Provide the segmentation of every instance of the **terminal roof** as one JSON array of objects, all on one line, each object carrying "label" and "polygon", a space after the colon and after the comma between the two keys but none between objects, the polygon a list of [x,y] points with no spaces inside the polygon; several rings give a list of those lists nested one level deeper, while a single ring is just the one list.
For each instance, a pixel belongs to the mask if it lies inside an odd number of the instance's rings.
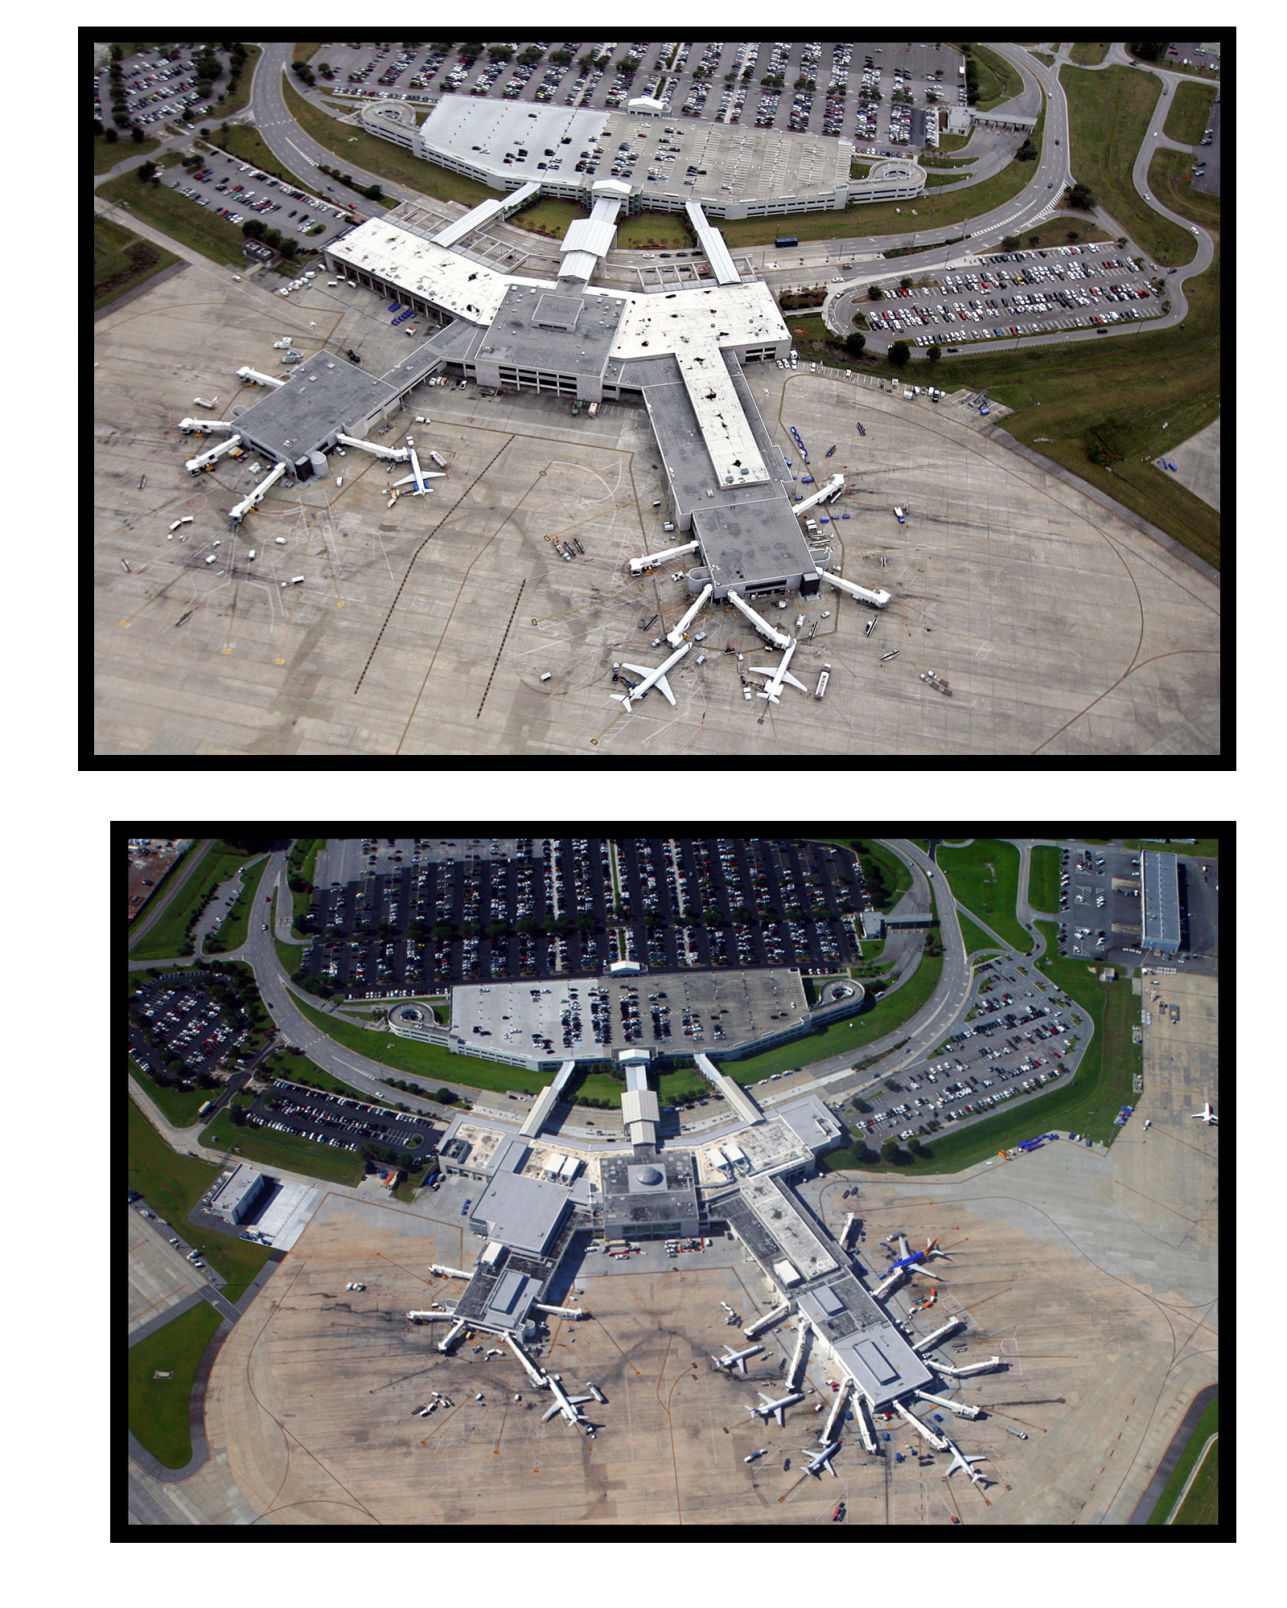
[{"label": "terminal roof", "polygon": [[349,432],[396,397],[393,387],[329,352],[320,351],[292,370],[290,379],[235,416],[239,432],[262,451],[292,462],[332,441],[337,430]]}]

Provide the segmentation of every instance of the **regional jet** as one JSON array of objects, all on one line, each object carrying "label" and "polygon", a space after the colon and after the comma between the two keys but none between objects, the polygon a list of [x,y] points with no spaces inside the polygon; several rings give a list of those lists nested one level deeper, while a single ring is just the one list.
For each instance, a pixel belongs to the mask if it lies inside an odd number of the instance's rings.
[{"label": "regional jet", "polygon": [[410,446],[410,460],[413,473],[392,484],[399,487],[414,483],[415,489],[410,495],[426,495],[429,489],[426,483],[429,479],[445,477],[442,473],[421,471],[414,446]]},{"label": "regional jet", "polygon": [[717,1367],[731,1373],[735,1367],[741,1374],[746,1375],[746,1359],[765,1350],[762,1345],[756,1344],[735,1353],[729,1345],[724,1346],[725,1355],[720,1358],[712,1355],[711,1359]]},{"label": "regional jet", "polygon": [[813,1457],[805,1466],[805,1472],[816,1477],[820,1478],[821,1470],[825,1467],[833,1476],[839,1478],[830,1461],[839,1448],[839,1441],[832,1441]]},{"label": "regional jet", "polygon": [[760,1396],[760,1406],[749,1405],[747,1409],[754,1415],[767,1420],[770,1416],[776,1416],[780,1426],[784,1426],[784,1414],[786,1407],[796,1404],[804,1399],[803,1394],[796,1392],[773,1401],[767,1394],[761,1391],[756,1393]]},{"label": "regional jet", "polygon": [[958,1447],[945,1435],[948,1447],[952,1454],[952,1459],[946,1471],[945,1477],[950,1477],[951,1473],[960,1468],[967,1474],[972,1483],[978,1484],[983,1483],[983,1475],[971,1467],[972,1464],[985,1460],[983,1455],[968,1456],[962,1453]]},{"label": "regional jet", "polygon": [[1200,1120],[1209,1125],[1218,1125],[1218,1119],[1208,1099],[1204,1104],[1203,1112],[1189,1114],[1193,1119]]},{"label": "regional jet", "polygon": [[579,1425],[588,1423],[585,1417],[579,1410],[580,1404],[593,1399],[599,1399],[594,1393],[569,1397],[561,1387],[561,1375],[547,1375],[546,1381],[555,1398],[555,1403],[542,1415],[542,1423],[561,1413],[569,1424]]},{"label": "regional jet", "polygon": [[626,669],[642,676],[643,680],[625,694],[612,694],[615,699],[622,702],[627,710],[645,696],[655,685],[672,706],[676,701],[666,679],[667,674],[692,647],[692,643],[684,642],[674,653],[655,669],[628,663],[614,665],[614,670]]},{"label": "regional jet", "polygon": [[783,682],[787,682],[802,692],[807,690],[802,683],[789,673],[787,668],[798,644],[795,640],[791,640],[784,651],[781,660],[776,668],[748,667],[748,673],[761,675],[767,677],[767,685],[756,695],[775,704],[779,703]]}]

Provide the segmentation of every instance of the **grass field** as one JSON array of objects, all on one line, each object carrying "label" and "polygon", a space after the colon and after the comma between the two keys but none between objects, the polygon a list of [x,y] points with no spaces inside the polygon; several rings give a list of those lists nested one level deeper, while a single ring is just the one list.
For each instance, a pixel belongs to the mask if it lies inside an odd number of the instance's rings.
[{"label": "grass field", "polygon": [[977,44],[972,46],[972,53],[978,69],[978,92],[976,106],[979,111],[985,111],[1019,95],[1024,87],[1020,72],[1006,60],[986,47]]},{"label": "grass field", "polygon": [[1198,1474],[1172,1522],[1177,1525],[1213,1525],[1219,1522],[1218,1497],[1219,1493],[1218,1472],[1219,1441],[1212,1444],[1201,1461]]},{"label": "grass field", "polygon": [[312,192],[312,185],[299,177],[289,169],[273,154],[256,129],[246,124],[232,124],[225,131],[216,127],[210,132],[209,143],[268,174],[287,181],[294,187]]},{"label": "grass field", "polygon": [[1069,243],[1069,235],[1075,235],[1077,242],[1087,243],[1106,240],[1112,237],[1096,224],[1081,214],[1070,212],[1058,212],[1034,228],[1024,228],[1019,238],[1024,249],[1040,249],[1060,246]]},{"label": "grass field", "polygon": [[218,884],[230,877],[252,857],[226,849],[216,842],[209,848],[199,864],[190,871],[185,882],[172,899],[169,906],[147,935],[130,948],[130,958],[137,960],[161,959],[177,956],[191,918],[200,909]]},{"label": "grass field", "polygon": [[937,859],[957,899],[978,915],[1003,939],[1022,952],[1030,949],[1030,938],[1017,920],[1016,910],[1019,852],[1014,845],[996,840],[977,840],[968,847],[960,849],[939,848]]},{"label": "grass field", "polygon": [[94,173],[98,175],[109,170],[128,157],[145,157],[158,148],[161,142],[157,139],[148,137],[136,143],[129,134],[124,134],[115,141],[108,141],[104,135],[93,135]]},{"label": "grass field", "polygon": [[268,1258],[268,1249],[234,1237],[197,1229],[187,1222],[188,1214],[217,1176],[219,1169],[212,1164],[173,1152],[130,1099],[127,1137],[128,1185],[144,1196],[150,1207],[180,1232],[227,1282],[225,1293],[230,1301],[237,1301]]},{"label": "grass field", "polygon": [[293,905],[292,932],[299,937],[299,924],[307,912],[311,899],[317,856],[325,843],[325,839],[295,840],[288,858],[288,872],[298,871],[309,887],[300,891],[291,890]]},{"label": "grass field", "polygon": [[244,238],[240,229],[214,213],[213,209],[202,207],[163,183],[143,183],[135,171],[104,183],[96,190],[97,194],[124,207],[152,227],[221,265],[241,266],[246,261],[242,249]]},{"label": "grass field", "polygon": [[95,215],[93,230],[94,272],[94,309],[105,307],[179,260],[174,254],[140,237],[108,218]]},{"label": "grass field", "polygon": [[1058,887],[1061,852],[1056,846],[1036,845],[1030,852],[1028,901],[1035,909],[1057,914],[1059,908],[1059,891]]},{"label": "grass field", "polygon": [[967,916],[958,912],[958,916],[967,955],[984,950],[996,950],[998,945],[981,927]]},{"label": "grass field", "polygon": [[[167,1469],[185,1468],[193,1455],[189,1428],[189,1402],[197,1368],[221,1321],[220,1314],[204,1300],[128,1350],[128,1418],[130,1431]],[[156,1371],[170,1371],[173,1377],[162,1379],[153,1378]]]},{"label": "grass field", "polygon": [[132,1056],[127,1056],[129,1071],[169,1122],[176,1127],[193,1126],[198,1120],[197,1114],[201,1106],[216,1092],[198,1088],[190,1091],[174,1087],[163,1087],[139,1067]]},{"label": "grass field", "polygon": [[1108,43],[1094,43],[1082,41],[1073,45],[1070,55],[1072,61],[1080,65],[1094,67],[1099,65],[1103,60],[1109,48]]},{"label": "grass field", "polygon": [[291,1054],[286,1051],[277,1051],[264,1058],[257,1072],[267,1073],[275,1077],[305,1083],[317,1088],[367,1100],[371,1103],[392,1108],[394,1099],[384,1099],[356,1092],[352,1086],[335,1078],[304,1055]]},{"label": "grass field", "polygon": [[619,220],[616,245],[621,249],[645,249],[649,247],[687,249],[694,244],[692,234],[683,215],[645,211]]},{"label": "grass field", "polygon": [[[239,949],[246,942],[252,909],[268,859],[266,855],[249,866],[243,875],[242,888],[219,929],[217,936],[222,946],[221,953]],[[210,947],[207,941],[206,949],[210,953]]]},{"label": "grass field", "polygon": [[[1209,1403],[1201,1415],[1186,1446],[1168,1480],[1148,1520],[1149,1525],[1164,1525],[1172,1521],[1171,1516],[1185,1483],[1208,1439],[1219,1431],[1218,1397]],[[1194,1490],[1204,1480],[1195,1481]],[[1201,1522],[1215,1522],[1210,1518]]]},{"label": "grass field", "polygon": [[[283,77],[283,94],[289,112],[304,130],[336,156],[339,169],[346,172],[355,164],[374,176],[396,182],[423,195],[459,201],[469,208],[486,199],[500,199],[501,192],[418,158],[404,148],[332,118],[299,95],[287,79]],[[337,185],[336,200],[350,202],[364,215],[365,198]]]},{"label": "grass field", "polygon": [[232,1158],[303,1174],[325,1181],[356,1187],[365,1173],[364,1163],[354,1154],[289,1134],[247,1126],[236,1127],[225,1108],[201,1134],[201,1142],[208,1148],[227,1152]]},{"label": "grass field", "polygon": [[1209,122],[1216,95],[1216,85],[1197,82],[1186,82],[1177,86],[1164,126],[1164,133],[1176,142],[1198,145]]}]

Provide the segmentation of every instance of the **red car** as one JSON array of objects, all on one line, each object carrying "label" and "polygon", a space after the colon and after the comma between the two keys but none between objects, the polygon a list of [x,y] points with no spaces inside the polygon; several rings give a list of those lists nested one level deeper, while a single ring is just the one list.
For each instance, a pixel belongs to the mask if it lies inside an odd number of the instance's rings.
[{"label": "red car", "polygon": [[843,1520],[845,1513],[845,1505],[843,1501],[838,1503],[831,1517],[833,1522]]}]

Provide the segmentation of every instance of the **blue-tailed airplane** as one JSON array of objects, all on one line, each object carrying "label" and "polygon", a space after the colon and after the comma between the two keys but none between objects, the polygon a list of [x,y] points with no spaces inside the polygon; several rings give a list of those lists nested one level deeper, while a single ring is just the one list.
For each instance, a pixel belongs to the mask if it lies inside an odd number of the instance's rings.
[{"label": "blue-tailed airplane", "polygon": [[399,487],[414,483],[415,488],[411,495],[423,495],[428,493],[429,489],[426,483],[429,479],[444,477],[442,473],[421,471],[414,446],[408,441],[412,470],[411,474],[393,483],[394,486]]},{"label": "blue-tailed airplane", "polygon": [[928,1240],[925,1250],[916,1252],[910,1251],[905,1237],[899,1235],[899,1244],[903,1254],[900,1259],[891,1264],[886,1271],[886,1277],[901,1270],[926,1261],[934,1257],[946,1257],[950,1254],[939,1248],[936,1240]]},{"label": "blue-tailed airplane", "polygon": [[813,1457],[805,1466],[805,1472],[820,1479],[821,1470],[825,1467],[833,1476],[839,1478],[830,1461],[839,1448],[839,1441],[832,1441]]}]

